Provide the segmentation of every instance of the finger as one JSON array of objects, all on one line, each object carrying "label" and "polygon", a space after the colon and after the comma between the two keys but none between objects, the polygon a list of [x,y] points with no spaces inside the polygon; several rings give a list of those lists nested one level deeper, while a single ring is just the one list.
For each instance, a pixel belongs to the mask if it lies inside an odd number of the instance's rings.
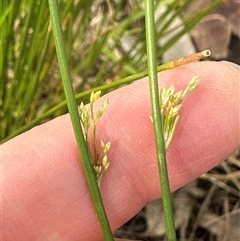
[{"label": "finger", "polygon": [[[81,165],[69,117],[65,115],[38,127],[10,141],[2,146],[3,156],[3,240],[85,240],[92,241],[101,240],[102,235],[87,187]],[[239,146],[239,72],[222,63],[212,63],[200,62],[160,73],[159,78],[161,85],[168,86],[173,82],[177,89],[183,89],[194,75],[199,75],[201,81],[199,87],[187,97],[183,105],[178,126],[167,155],[169,176],[172,190],[175,190],[208,170],[222,161]],[[148,82],[146,78],[131,85],[122,88],[107,95],[109,99],[109,105],[99,123],[98,130],[99,140],[111,141],[111,149],[109,154],[110,166],[102,178],[101,192],[113,231],[140,210],[147,201],[157,198],[160,194],[152,123],[148,120],[151,113]]]}]

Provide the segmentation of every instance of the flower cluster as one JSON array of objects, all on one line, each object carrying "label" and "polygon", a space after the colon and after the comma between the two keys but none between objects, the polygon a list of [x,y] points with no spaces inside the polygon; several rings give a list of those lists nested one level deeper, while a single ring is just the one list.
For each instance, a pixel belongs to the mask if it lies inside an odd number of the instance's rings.
[{"label": "flower cluster", "polygon": [[[90,101],[89,106],[85,106],[82,101],[81,103],[78,107],[79,117],[80,115],[80,121],[84,135],[84,136],[89,152],[93,165],[93,167],[97,180],[99,184],[103,173],[105,172],[109,165],[108,157],[107,154],[110,149],[111,142],[105,143],[102,140],[101,143],[102,155],[100,155],[97,151],[97,125],[99,120],[103,114],[108,104],[108,99],[105,99],[103,103],[97,112],[94,115],[94,110],[93,106],[96,101],[100,98],[101,92],[102,91],[98,91],[96,92],[92,92],[90,96]],[[92,131],[93,139],[93,155],[90,154],[89,132]],[[102,156],[102,158],[100,160],[100,156]]]},{"label": "flower cluster", "polygon": [[182,90],[176,93],[173,92],[175,92],[175,88],[173,85],[168,88],[162,88],[160,91],[160,98],[159,96],[160,106],[163,118],[163,130],[166,149],[169,147],[171,141],[179,119],[179,112],[182,105],[183,100],[186,96],[189,93],[196,89],[199,83],[199,78],[200,77],[196,76],[192,78],[185,90]]}]

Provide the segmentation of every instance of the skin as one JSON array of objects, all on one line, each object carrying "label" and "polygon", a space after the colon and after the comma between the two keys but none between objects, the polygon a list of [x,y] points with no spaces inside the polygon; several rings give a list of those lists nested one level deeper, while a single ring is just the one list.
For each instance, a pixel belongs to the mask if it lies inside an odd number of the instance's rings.
[{"label": "skin", "polygon": [[[2,157],[2,237],[4,241],[14,241],[18,240],[31,241],[74,241],[81,240],[90,241],[103,240],[101,232],[84,177],[70,121],[69,115],[65,115],[37,127],[1,145]],[[160,86],[168,86],[173,83],[178,90],[184,89],[193,76],[199,75],[201,81],[199,87],[186,98],[181,110],[179,123],[167,154],[169,175],[172,191],[179,188],[220,163],[240,146],[239,135],[239,71],[226,63],[206,62],[199,62],[159,73]],[[110,165],[101,182],[101,192],[112,229],[115,230],[139,211],[148,201],[158,198],[160,194],[152,123],[149,119],[151,112],[149,100],[149,93],[148,80],[145,78],[108,94],[109,104],[99,123],[98,134],[104,142],[111,141],[112,145],[109,154]],[[106,96],[97,101],[96,106],[100,105]]]}]

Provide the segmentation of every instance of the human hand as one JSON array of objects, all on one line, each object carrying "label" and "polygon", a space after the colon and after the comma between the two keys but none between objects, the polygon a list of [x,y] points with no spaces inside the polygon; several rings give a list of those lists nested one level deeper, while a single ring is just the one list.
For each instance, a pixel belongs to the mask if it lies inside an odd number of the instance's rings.
[{"label": "human hand", "polygon": [[[70,120],[69,115],[64,115],[29,131],[9,141],[2,145],[2,221],[2,237],[4,241],[56,241],[75,241],[79,240],[92,241],[103,240],[100,228],[85,180]],[[178,90],[183,89],[194,75],[199,75],[200,79],[199,87],[186,98],[180,113],[180,119],[174,136],[167,154],[168,169],[172,192],[218,164],[239,147],[239,71],[224,63],[208,62],[198,62],[160,73],[159,80],[162,86],[167,86],[173,83]],[[104,141],[111,141],[111,149],[109,153],[110,167],[102,177],[101,186],[102,196],[112,229],[116,229],[128,220],[142,208],[147,202],[160,196],[158,175],[152,122],[148,119],[151,112],[149,97],[149,90],[147,77],[132,84],[108,94],[109,104],[98,125],[98,136]]]}]

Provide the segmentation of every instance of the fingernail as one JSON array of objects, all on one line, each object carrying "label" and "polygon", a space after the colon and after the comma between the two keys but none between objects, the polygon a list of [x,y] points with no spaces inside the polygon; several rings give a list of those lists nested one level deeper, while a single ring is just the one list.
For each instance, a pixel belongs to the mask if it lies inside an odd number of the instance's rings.
[{"label": "fingernail", "polygon": [[233,68],[237,70],[240,70],[240,66],[239,65],[232,62],[226,61],[220,61],[224,63],[224,64],[228,64],[227,65],[232,67]]}]

